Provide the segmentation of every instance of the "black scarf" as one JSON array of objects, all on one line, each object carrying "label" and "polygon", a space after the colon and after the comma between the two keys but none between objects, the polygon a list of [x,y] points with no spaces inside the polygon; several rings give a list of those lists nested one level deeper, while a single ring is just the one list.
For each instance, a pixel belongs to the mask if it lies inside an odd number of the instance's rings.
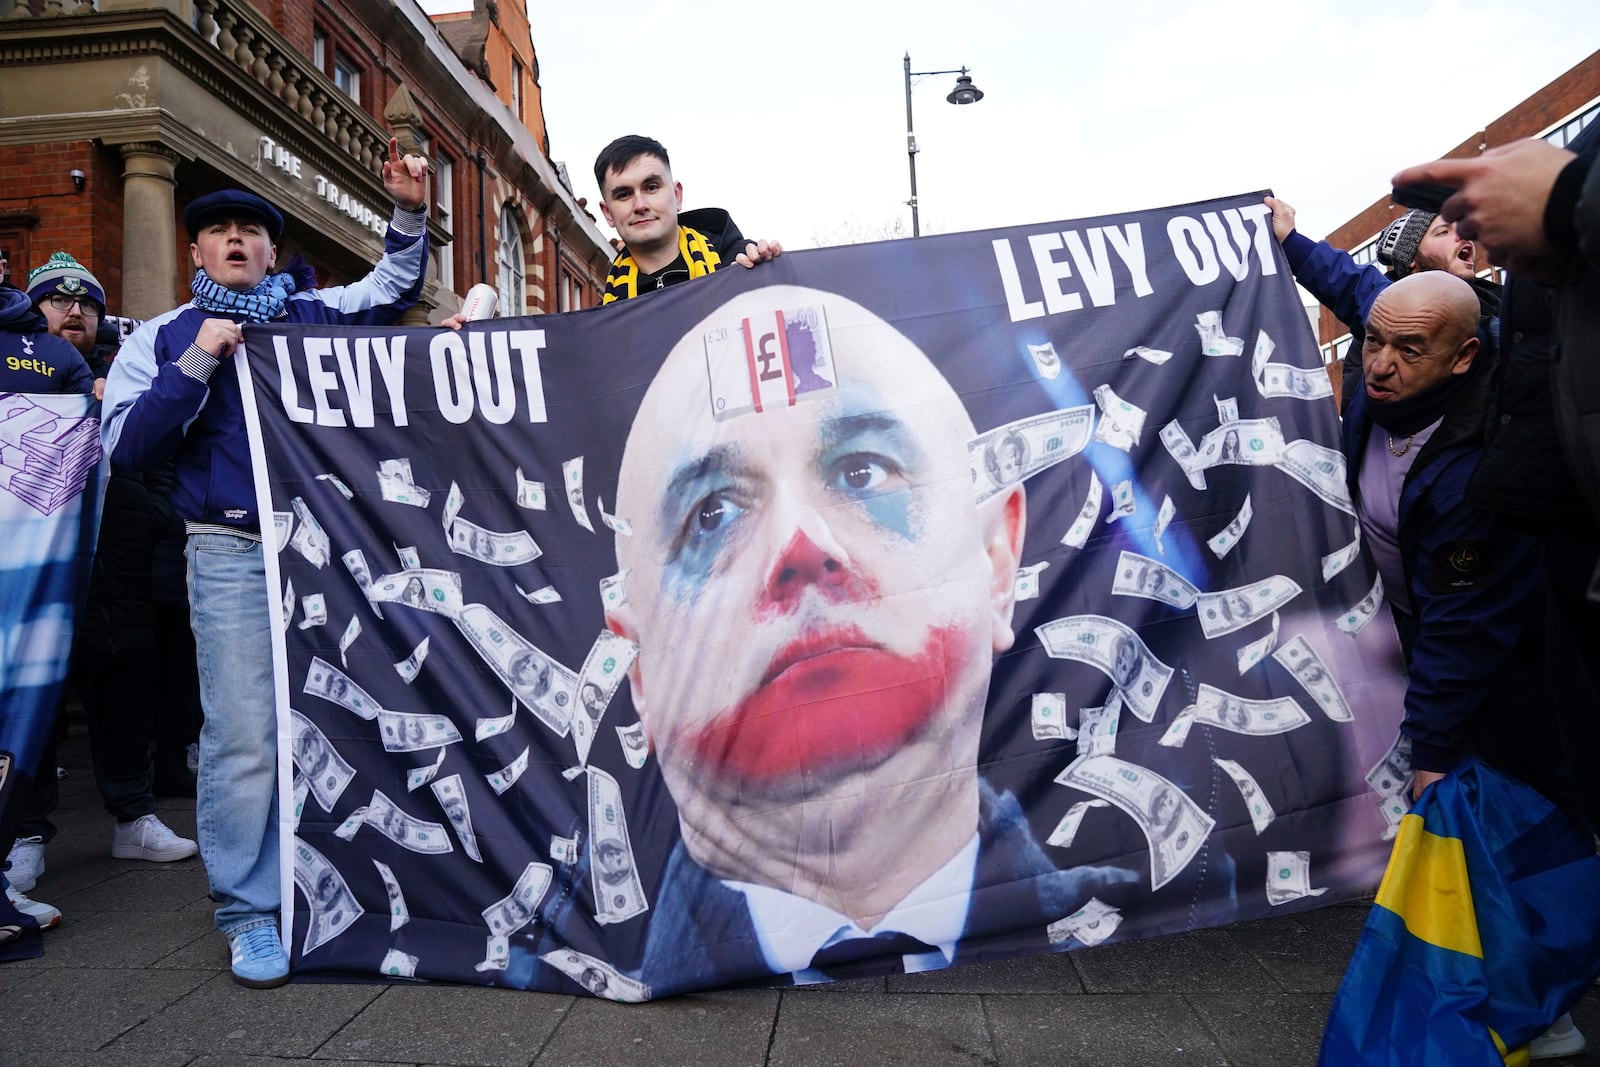
[{"label": "black scarf", "polygon": [[1401,399],[1381,402],[1367,398],[1367,408],[1374,423],[1392,434],[1414,434],[1442,418],[1476,378],[1482,361],[1476,359],[1466,374],[1452,374],[1442,382],[1421,393]]}]

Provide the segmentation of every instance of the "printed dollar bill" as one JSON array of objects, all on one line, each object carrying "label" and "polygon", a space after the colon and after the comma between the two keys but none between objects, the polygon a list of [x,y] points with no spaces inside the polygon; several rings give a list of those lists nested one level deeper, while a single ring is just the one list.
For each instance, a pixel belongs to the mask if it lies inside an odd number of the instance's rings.
[{"label": "printed dollar bill", "polygon": [[378,475],[381,496],[383,500],[426,509],[431,499],[431,492],[416,485],[413,479],[411,464],[408,458],[380,460]]},{"label": "printed dollar bill", "polygon": [[1122,698],[1114,689],[1103,706],[1080,709],[1077,745],[1078,757],[1114,754],[1122,704]]},{"label": "printed dollar bill", "polygon": [[1296,635],[1274,653],[1272,657],[1288,670],[1329,718],[1338,722],[1353,722],[1354,715],[1339,686],[1325,663],[1303,635]]},{"label": "printed dollar bill", "polygon": [[1258,639],[1249,643],[1236,652],[1238,672],[1241,676],[1259,664],[1276,647],[1280,629],[1280,621],[1278,612],[1272,614],[1270,632]]},{"label": "printed dollar bill", "polygon": [[392,869],[380,860],[372,860],[384,884],[390,910],[390,933],[396,932],[410,920],[409,911],[399,884]]},{"label": "printed dollar bill", "polygon": [[1131,478],[1114,484],[1111,488],[1112,509],[1106,520],[1107,525],[1132,515],[1136,509],[1136,499]]},{"label": "printed dollar bill", "polygon": [[472,824],[469,805],[459,773],[432,782],[430,786],[444,810],[450,824],[454,828],[466,854],[475,861],[481,863],[482,858]]},{"label": "printed dollar bill", "polygon": [[298,626],[301,631],[316,626],[326,625],[328,615],[325,600],[321,593],[304,594],[300,599],[302,615],[302,620]]},{"label": "printed dollar bill", "polygon": [[309,783],[297,772],[294,776],[292,787],[292,800],[293,804],[292,825],[294,830],[298,831],[303,814],[306,799],[309,793]]},{"label": "printed dollar bill", "polygon": [[369,591],[372,583],[370,571],[363,552],[358,549],[344,553],[341,558],[355,582],[369,601],[369,605],[380,620],[384,618],[381,608],[378,604],[371,602]]},{"label": "printed dollar bill", "polygon": [[1275,344],[1264,330],[1258,333],[1252,356],[1252,379],[1259,383],[1263,369],[1270,360],[1275,348]]},{"label": "printed dollar bill", "polygon": [[438,569],[410,568],[398,572],[381,576],[374,581],[368,593],[368,599],[384,603],[395,603],[455,619],[464,608],[461,581],[459,573]]},{"label": "printed dollar bill", "polygon": [[1327,582],[1343,571],[1358,557],[1361,544],[1360,525],[1358,521],[1354,526],[1354,539],[1350,544],[1321,557],[1321,569],[1323,581]]},{"label": "printed dollar bill", "polygon": [[490,934],[486,939],[486,951],[484,960],[474,965],[475,972],[506,971],[509,961],[509,940],[507,936]]},{"label": "printed dollar bill", "polygon": [[392,665],[405,683],[409,685],[416,679],[428,654],[430,638],[425,636],[413,650],[406,659]]},{"label": "printed dollar bill", "polygon": [[1191,440],[1176,419],[1163,426],[1159,436],[1164,446],[1183,472],[1194,489],[1202,491],[1207,489],[1204,467]]},{"label": "printed dollar bill", "polygon": [[1202,354],[1209,357],[1237,356],[1242,354],[1244,346],[1240,338],[1226,335],[1222,320],[1222,312],[1214,310],[1198,313],[1195,327],[1200,337]]},{"label": "printed dollar bill", "polygon": [[1040,593],[1040,575],[1050,565],[1048,561],[1042,561],[1027,566],[1019,567],[1014,577],[1013,600],[1022,601],[1039,598]]},{"label": "printed dollar bill", "polygon": [[1198,852],[1214,826],[1214,820],[1177,786],[1153,771],[1107,754],[1078,758],[1057,776],[1055,781],[1114,804],[1135,820],[1148,841],[1151,864],[1152,889],[1159,889],[1183,870]]},{"label": "printed dollar bill", "polygon": [[1118,396],[1109,385],[1101,384],[1095,388],[1093,395],[1101,412],[1092,439],[1128,453],[1139,441],[1146,416],[1146,411]]},{"label": "printed dollar bill", "polygon": [[402,570],[421,570],[420,559],[417,550],[413,545],[404,547],[396,545],[395,550]]},{"label": "printed dollar bill", "polygon": [[525,747],[519,755],[508,765],[485,776],[488,783],[497,795],[502,795],[511,788],[526,770],[529,762],[529,748]]},{"label": "printed dollar bill", "polygon": [[1267,873],[1266,892],[1268,905],[1277,906],[1309,896],[1320,896],[1327,892],[1326,887],[1313,889],[1310,885],[1309,870],[1310,856],[1308,851],[1268,851],[1267,856]]},{"label": "printed dollar bill", "polygon": [[578,858],[578,842],[576,838],[552,836],[550,841],[549,854],[553,861],[564,864],[576,863]]},{"label": "printed dollar bill", "polygon": [[557,949],[539,957],[541,961],[566,975],[592,995],[599,998],[628,1003],[639,1003],[651,999],[651,986],[625,976],[611,965],[584,953],[569,949]]},{"label": "printed dollar bill", "polygon": [[1031,694],[1031,722],[1032,734],[1035,740],[1068,740],[1076,738],[1078,730],[1067,724],[1065,694],[1047,692]]},{"label": "printed dollar bill", "polygon": [[571,715],[572,734],[579,764],[587,764],[590,749],[597,734],[600,722],[616,691],[638,654],[638,645],[609,630],[604,629],[599,632],[588,653],[581,669],[577,688],[579,713]]},{"label": "printed dollar bill", "polygon": [[1329,398],[1333,395],[1332,383],[1326,371],[1320,368],[1312,370],[1281,364],[1268,364],[1258,380],[1261,395],[1268,398],[1283,397],[1311,400]]},{"label": "printed dollar bill", "polygon": [[1061,544],[1082,549],[1099,518],[1102,505],[1103,488],[1096,472],[1091,469],[1089,489],[1083,505],[1067,532],[1061,539]]},{"label": "printed dollar bill", "polygon": [[1252,775],[1238,762],[1213,756],[1213,762],[1227,774],[1235,783],[1248,810],[1256,833],[1260,834],[1271,824],[1275,817],[1275,813]]},{"label": "printed dollar bill", "polygon": [[577,523],[592,534],[594,530],[585,505],[583,482],[584,457],[580,456],[564,461],[562,465],[564,487],[571,511]]},{"label": "printed dollar bill", "polygon": [[415,977],[416,968],[420,959],[415,955],[406,953],[394,948],[389,948],[379,966],[379,973],[391,977]]},{"label": "printed dollar bill", "polygon": [[1105,673],[1112,681],[1132,712],[1143,721],[1151,723],[1174,670],[1154,657],[1138,634],[1122,623],[1104,616],[1086,614],[1056,619],[1036,628],[1035,632],[1050,657],[1087,663]]},{"label": "printed dollar bill", "polygon": [[1248,493],[1239,511],[1226,527],[1207,541],[1208,547],[1219,560],[1226,557],[1236,544],[1241,540],[1253,517],[1251,498]]},{"label": "printed dollar bill", "polygon": [[302,945],[302,954],[307,954],[341,934],[357,921],[364,912],[342,875],[324,855],[302,840],[294,838],[293,881],[307,902],[309,913],[307,933]]},{"label": "printed dollar bill", "polygon": [[530,592],[522,589],[519,585],[515,585],[516,590],[523,599],[532,604],[543,605],[561,602],[562,598],[559,592],[551,585],[546,585]]},{"label": "printed dollar bill", "polygon": [[300,712],[290,709],[292,737],[291,748],[293,761],[320,807],[330,813],[355,774],[355,770],[340,754],[321,729]]},{"label": "printed dollar bill", "polygon": [[1136,346],[1125,351],[1123,358],[1127,359],[1136,357],[1155,365],[1162,365],[1172,358],[1174,353],[1145,346]]},{"label": "printed dollar bill", "polygon": [[522,530],[507,533],[492,531],[457,516],[449,529],[450,548],[453,552],[491,565],[504,567],[519,566],[533,561],[543,555],[542,550],[529,533]]},{"label": "printed dollar bill", "polygon": [[1218,398],[1214,394],[1213,398],[1218,414],[1219,423],[1237,423],[1240,419],[1236,398],[1231,397],[1225,398]]},{"label": "printed dollar bill", "polygon": [[546,495],[544,482],[527,479],[519,466],[515,471],[516,481],[516,504],[524,509],[546,511]]},{"label": "printed dollar bill", "polygon": [[1165,495],[1158,511],[1157,519],[1153,531],[1153,535],[1158,552],[1164,556],[1163,536],[1165,532],[1175,515],[1175,506],[1169,494]]},{"label": "printed dollar bill", "polygon": [[279,553],[288,545],[295,521],[293,512],[274,511],[272,515],[273,521],[273,543],[275,551]]},{"label": "printed dollar bill", "polygon": [[374,720],[382,708],[369,694],[341,671],[318,657],[313,657],[303,687],[303,692],[335,703],[365,720]]},{"label": "printed dollar bill", "polygon": [[1376,614],[1384,600],[1384,592],[1381,574],[1375,575],[1374,584],[1368,594],[1350,610],[1335,620],[1337,627],[1344,632],[1353,636],[1359,633]]},{"label": "printed dollar bill", "polygon": [[1309,440],[1290,441],[1284,446],[1282,457],[1275,464],[1281,471],[1303,484],[1326,503],[1352,516],[1356,514],[1346,480],[1346,463],[1343,455],[1338,450],[1325,447]]},{"label": "printed dollar bill", "polygon": [[370,826],[391,841],[412,852],[427,854],[439,854],[453,852],[453,846],[443,825],[418,818],[400,809],[381,791],[375,789],[370,803],[360,810],[360,816],[347,836],[336,830],[335,834],[349,841],[361,824]]},{"label": "printed dollar bill", "polygon": [[599,588],[602,604],[605,610],[610,611],[627,604],[626,581],[629,571],[625,569],[618,573],[601,579],[599,583]]},{"label": "printed dollar bill", "polygon": [[1070,847],[1074,839],[1084,817],[1090,809],[1108,807],[1109,803],[1104,800],[1097,799],[1076,802],[1070,807],[1047,840],[1048,845],[1064,848]]},{"label": "printed dollar bill", "polygon": [[1059,376],[1061,369],[1061,359],[1049,341],[1042,344],[1026,344],[1030,356],[1041,377],[1048,380],[1054,380]]},{"label": "printed dollar bill", "polygon": [[378,712],[380,738],[386,752],[414,752],[456,743],[462,740],[460,733],[448,717],[443,714],[400,712],[385,709]]},{"label": "printed dollar bill", "polygon": [[342,634],[339,643],[339,652],[341,659],[341,664],[348,669],[347,652],[350,647],[361,635],[363,628],[359,617],[353,615]]},{"label": "printed dollar bill", "polygon": [[507,731],[514,725],[515,715],[515,700],[512,713],[504,716],[480,718],[475,722],[475,740],[479,742]]},{"label": "printed dollar bill", "polygon": [[293,497],[291,507],[299,523],[290,539],[290,545],[309,562],[319,569],[326,565],[330,557],[330,544],[329,537],[301,497]]},{"label": "printed dollar bill", "polygon": [[599,768],[589,767],[588,772],[588,818],[591,879],[596,907],[595,922],[606,925],[623,922],[648,910],[628,831],[619,787],[615,779]]},{"label": "printed dollar bill", "polygon": [[1103,943],[1113,935],[1122,919],[1119,909],[1092,897],[1087,903],[1077,911],[1047,926],[1047,935],[1051,944],[1060,944],[1073,937],[1087,948]]},{"label": "printed dollar bill", "polygon": [[282,627],[286,630],[289,623],[292,619],[296,604],[292,577],[286,580],[285,588],[281,600],[281,617]]},{"label": "printed dollar bill", "polygon": [[1195,703],[1182,709],[1158,744],[1169,747],[1182,747],[1193,725],[1202,724],[1243,735],[1266,736],[1284,733],[1304,725],[1310,721],[1310,717],[1293,698],[1287,697],[1259,700],[1247,699],[1202,682]]},{"label": "printed dollar bill", "polygon": [[441,517],[442,527],[448,534],[464,503],[464,496],[457,482],[452,481],[443,506]]},{"label": "printed dollar bill", "polygon": [[1411,740],[1406,735],[1397,733],[1396,738],[1384,755],[1364,776],[1374,791],[1384,798],[1409,798],[1413,777],[1411,761]]},{"label": "printed dollar bill", "polygon": [[1161,561],[1125,550],[1119,556],[1112,591],[1113,595],[1134,596],[1157,601],[1182,610],[1187,610],[1193,607],[1199,594],[1197,588]]},{"label": "printed dollar bill", "polygon": [[559,736],[566,737],[569,731],[577,689],[577,676],[514,630],[484,605],[474,604],[465,607],[455,622],[461,633],[514,694],[538,719]]},{"label": "printed dollar bill", "polygon": [[648,742],[644,733],[642,723],[636,722],[626,726],[615,726],[627,763],[635,770],[643,767],[648,758]]},{"label": "printed dollar bill", "polygon": [[1278,420],[1274,418],[1240,420],[1220,425],[1204,435],[1197,449],[1198,462],[1206,469],[1224,465],[1270,466],[1280,463],[1285,455],[1285,447]]},{"label": "printed dollar bill", "polygon": [[1094,406],[1086,405],[1033,416],[1002,425],[979,435],[968,443],[969,462],[976,499],[980,503],[1043,470],[1081,452],[1090,440],[1094,421]]},{"label": "printed dollar bill", "polygon": [[353,493],[343,481],[332,473],[315,475],[315,480],[326,481],[336,489],[345,500],[353,500]]},{"label": "printed dollar bill", "polygon": [[553,869],[549,864],[533,861],[528,863],[509,893],[482,910],[482,917],[492,936],[508,937],[532,922],[538,907],[553,879]]},{"label": "printed dollar bill", "polygon": [[441,746],[433,763],[409,769],[407,773],[407,791],[412,792],[431,781],[436,775],[443,762],[447,750]]},{"label": "printed dollar bill", "polygon": [[596,501],[596,507],[603,524],[609,529],[621,536],[631,537],[633,532],[630,522],[626,519],[607,512],[602,499],[597,494]]},{"label": "printed dollar bill", "polygon": [[1211,593],[1200,593],[1197,599],[1197,612],[1205,638],[1212,639],[1234,632],[1280,609],[1301,593],[1301,587],[1286,575],[1274,575],[1251,584]]}]

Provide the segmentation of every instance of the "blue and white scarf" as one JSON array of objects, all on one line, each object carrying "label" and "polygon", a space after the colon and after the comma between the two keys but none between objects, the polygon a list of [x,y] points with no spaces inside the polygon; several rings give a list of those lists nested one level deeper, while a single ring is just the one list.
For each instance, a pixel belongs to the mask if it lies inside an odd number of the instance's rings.
[{"label": "blue and white scarf", "polygon": [[254,322],[265,322],[280,318],[285,314],[288,297],[297,290],[296,279],[289,273],[269,274],[252,289],[242,292],[223,286],[209,278],[203,269],[198,269],[191,285],[194,305],[204,310]]}]

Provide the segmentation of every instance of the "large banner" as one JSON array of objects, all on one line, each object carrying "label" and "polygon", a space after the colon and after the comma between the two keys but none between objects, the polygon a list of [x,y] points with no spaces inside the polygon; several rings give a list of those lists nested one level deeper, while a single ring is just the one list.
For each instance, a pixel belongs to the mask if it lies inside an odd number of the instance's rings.
[{"label": "large banner", "polygon": [[1403,802],[1395,743],[1404,684],[1381,585],[1357,535],[1327,377],[1259,194],[1115,217],[798,253],[606,308],[443,330],[250,326],[247,401],[275,603],[288,938],[296,971],[378,973],[639,1000],[740,982],[810,982],[1148,937],[1342,900],[1374,889]]},{"label": "large banner", "polygon": [[[89,581],[105,471],[100,444],[99,403],[89,396],[0,392],[0,611],[0,842],[10,848],[25,800],[38,774],[55,772],[38,766],[55,719],[69,667],[75,621]],[[37,931],[0,898],[0,960],[40,955]]]}]

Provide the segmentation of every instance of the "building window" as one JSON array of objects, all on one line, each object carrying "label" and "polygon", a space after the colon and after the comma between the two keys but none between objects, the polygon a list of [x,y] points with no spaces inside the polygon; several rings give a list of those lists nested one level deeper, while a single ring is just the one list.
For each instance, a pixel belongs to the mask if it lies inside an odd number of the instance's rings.
[{"label": "building window", "polygon": [[1565,148],[1600,114],[1600,103],[1594,103],[1578,114],[1544,135],[1544,139],[1556,147]]},{"label": "building window", "polygon": [[320,70],[326,71],[327,59],[327,37],[319,30],[313,30],[312,55],[313,64]]},{"label": "building window", "polygon": [[497,285],[502,316],[519,317],[525,313],[524,258],[518,217],[513,207],[508,203],[502,210],[500,217],[500,238],[496,255],[497,271]]},{"label": "building window", "polygon": [[519,122],[523,120],[523,68],[519,60],[513,59],[512,66],[511,91],[511,104],[513,112]]},{"label": "building window", "polygon": [[1376,264],[1377,248],[1377,239],[1374,237],[1350,252],[1352,260],[1358,265]]},{"label": "building window", "polygon": [[[438,223],[448,233],[453,233],[453,163],[449,158],[441,155],[434,160],[435,170],[435,210]],[[453,265],[454,242],[442,248],[438,256],[438,268],[441,285],[447,289],[454,290],[455,285]]]},{"label": "building window", "polygon": [[337,87],[354,101],[360,103],[360,69],[343,52],[335,51],[331,76]]}]

